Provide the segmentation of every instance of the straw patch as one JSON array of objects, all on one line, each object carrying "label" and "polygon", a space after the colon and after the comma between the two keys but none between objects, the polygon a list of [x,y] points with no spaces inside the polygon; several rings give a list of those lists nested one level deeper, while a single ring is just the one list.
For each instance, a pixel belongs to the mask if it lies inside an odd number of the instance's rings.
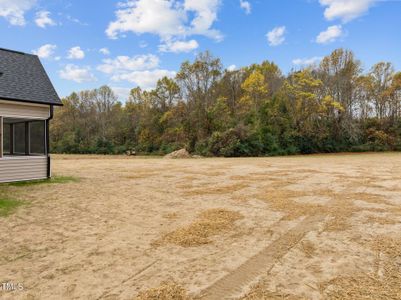
[{"label": "straw patch", "polygon": [[312,204],[304,204],[293,200],[293,198],[307,196],[308,193],[300,191],[296,191],[285,189],[279,187],[275,188],[273,187],[266,190],[262,193],[258,195],[258,198],[262,200],[267,202],[273,210],[277,210],[285,213],[286,214],[284,218],[286,220],[293,220],[298,218],[302,216],[314,214],[319,212],[323,207],[322,205]]},{"label": "straw patch", "polygon": [[330,219],[325,223],[323,231],[331,232],[340,231],[344,231],[349,229],[350,225],[349,220],[355,212],[361,210],[358,208],[356,208],[352,202],[342,201],[337,201],[334,205],[330,206],[324,207],[324,211],[330,214]]},{"label": "straw patch", "polygon": [[239,184],[234,184],[221,186],[217,186],[213,185],[209,186],[205,186],[201,188],[197,188],[183,192],[187,196],[210,195],[219,195],[230,194],[241,190],[245,188],[249,187],[249,185],[245,183],[237,183]]},{"label": "straw patch", "polygon": [[149,290],[141,292],[135,299],[138,300],[173,300],[171,299],[178,300],[191,300],[192,298],[188,296],[186,290],[174,282],[164,282],[158,287],[149,289]]},{"label": "straw patch", "polygon": [[185,227],[180,228],[172,232],[167,234],[163,237],[161,242],[155,244],[161,244],[166,243],[175,244],[184,247],[189,247],[200,246],[211,242],[210,237],[223,233],[234,228],[235,222],[243,217],[240,213],[221,209],[211,209],[201,213],[196,221]]},{"label": "straw patch", "polygon": [[208,177],[212,176],[215,177],[225,175],[225,172],[219,171],[215,171],[201,170],[197,171],[189,170],[183,170],[182,172],[186,174],[200,176],[204,176]]},{"label": "straw patch", "polygon": [[266,174],[264,175],[236,175],[230,176],[230,180],[237,181],[253,182],[257,182],[261,181],[263,182],[267,182],[272,179]]},{"label": "straw patch", "polygon": [[401,299],[401,290],[400,286],[401,278],[401,240],[387,237],[379,237],[372,242],[371,247],[376,253],[376,259],[374,271],[366,274],[360,274],[339,276],[327,282],[321,284],[321,291],[325,299],[373,299],[377,300],[394,299]]},{"label": "straw patch", "polygon": [[368,215],[363,222],[366,224],[370,224],[389,225],[395,225],[401,223],[399,222],[401,221],[392,219],[389,217],[383,217],[371,215]]},{"label": "straw patch", "polygon": [[392,203],[386,200],[387,199],[383,196],[378,194],[373,194],[364,192],[361,192],[357,193],[353,193],[347,194],[348,196],[349,197],[355,200],[361,200],[368,203],[377,204],[383,204],[392,205]]},{"label": "straw patch", "polygon": [[[380,204],[386,203],[386,199],[381,195],[365,193],[334,192],[328,189],[323,189],[308,191],[296,191],[287,188],[288,182],[277,182],[270,185],[268,189],[258,195],[258,198],[268,203],[272,209],[285,213],[284,220],[293,220],[303,216],[314,215],[319,213],[328,214],[330,217],[325,224],[323,231],[343,231],[350,228],[349,219],[357,212],[364,210],[378,212],[381,210],[377,208],[365,208],[357,207],[354,203],[355,198],[369,203]],[[301,198],[311,196],[317,199],[322,198],[326,203],[322,204],[309,202],[311,203],[300,202]],[[329,203],[327,199],[335,200]]]},{"label": "straw patch", "polygon": [[159,175],[155,172],[140,172],[133,174],[124,177],[127,179],[145,179],[154,176]]},{"label": "straw patch", "polygon": [[178,213],[174,212],[169,213],[165,214],[164,213],[163,218],[170,220],[175,220],[179,218],[179,217]]}]

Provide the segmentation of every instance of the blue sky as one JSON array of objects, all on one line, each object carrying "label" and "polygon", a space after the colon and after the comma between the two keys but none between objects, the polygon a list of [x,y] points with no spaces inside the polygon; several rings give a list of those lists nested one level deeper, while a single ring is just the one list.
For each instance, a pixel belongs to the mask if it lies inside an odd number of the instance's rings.
[{"label": "blue sky", "polygon": [[353,50],[366,70],[379,61],[391,61],[397,70],[401,70],[401,1],[369,0],[131,0],[127,1],[95,0],[55,0],[51,1],[37,0],[0,0],[0,47],[38,54],[60,96],[65,96],[74,91],[94,88],[106,84],[112,87],[123,101],[129,90],[138,85],[151,89],[159,76],[174,76],[183,60],[192,60],[200,51],[209,50],[221,59],[226,68],[236,68],[265,60],[275,61],[285,73],[292,69],[315,63],[335,49],[341,47]]}]

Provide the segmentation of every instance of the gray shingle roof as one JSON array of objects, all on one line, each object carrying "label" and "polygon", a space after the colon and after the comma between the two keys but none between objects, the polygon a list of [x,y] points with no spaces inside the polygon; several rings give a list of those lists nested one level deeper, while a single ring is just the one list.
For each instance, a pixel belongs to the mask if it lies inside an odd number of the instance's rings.
[{"label": "gray shingle roof", "polygon": [[54,88],[41,63],[38,56],[10,50],[0,48],[0,99],[9,100],[57,105],[63,105]]}]

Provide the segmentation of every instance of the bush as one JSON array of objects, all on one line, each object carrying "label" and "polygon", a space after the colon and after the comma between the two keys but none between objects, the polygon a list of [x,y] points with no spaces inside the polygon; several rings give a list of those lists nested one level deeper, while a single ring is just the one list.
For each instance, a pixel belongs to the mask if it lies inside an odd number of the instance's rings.
[{"label": "bush", "polygon": [[241,125],[223,132],[214,132],[209,139],[198,142],[195,147],[196,153],[203,155],[210,156],[230,157],[247,156],[257,156],[261,154],[262,147],[258,135],[250,131],[248,127],[242,126]]},{"label": "bush", "polygon": [[99,138],[96,143],[95,153],[98,154],[114,154],[114,145],[109,141],[105,139]]}]

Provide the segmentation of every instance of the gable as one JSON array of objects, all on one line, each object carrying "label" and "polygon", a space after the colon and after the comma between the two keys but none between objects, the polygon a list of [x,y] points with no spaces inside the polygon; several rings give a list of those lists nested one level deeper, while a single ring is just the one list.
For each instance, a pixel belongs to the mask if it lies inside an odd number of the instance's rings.
[{"label": "gable", "polygon": [[34,55],[8,50],[0,48],[0,98],[6,100],[12,100],[25,102],[38,103],[53,105],[63,105],[43,67],[38,57]]}]

